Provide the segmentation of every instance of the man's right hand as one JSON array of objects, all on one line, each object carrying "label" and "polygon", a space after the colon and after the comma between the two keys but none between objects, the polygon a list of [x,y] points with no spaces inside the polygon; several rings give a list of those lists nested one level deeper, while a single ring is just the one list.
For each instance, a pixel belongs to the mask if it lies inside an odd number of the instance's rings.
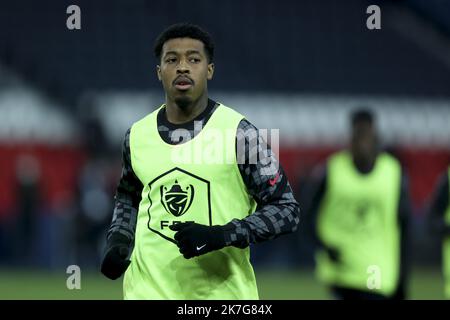
[{"label": "man's right hand", "polygon": [[127,259],[129,254],[129,247],[126,243],[120,242],[115,242],[113,238],[110,245],[108,245],[102,263],[101,267],[101,271],[104,275],[110,279],[114,280],[120,277],[126,270],[130,264],[130,260]]}]

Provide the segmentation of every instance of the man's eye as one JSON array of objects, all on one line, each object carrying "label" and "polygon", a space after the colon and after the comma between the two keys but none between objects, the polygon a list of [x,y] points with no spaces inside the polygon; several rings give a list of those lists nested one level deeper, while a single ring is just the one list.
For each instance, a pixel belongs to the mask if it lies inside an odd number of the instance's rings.
[{"label": "man's eye", "polygon": [[175,63],[176,62],[176,58],[168,58],[167,60],[166,58],[166,63]]},{"label": "man's eye", "polygon": [[190,62],[193,63],[199,63],[200,61],[200,59],[198,58],[190,58]]}]

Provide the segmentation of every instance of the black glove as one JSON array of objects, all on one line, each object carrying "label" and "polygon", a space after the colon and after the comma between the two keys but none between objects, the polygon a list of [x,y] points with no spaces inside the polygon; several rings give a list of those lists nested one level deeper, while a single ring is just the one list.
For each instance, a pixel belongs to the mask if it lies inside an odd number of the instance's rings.
[{"label": "black glove", "polygon": [[101,267],[101,272],[107,277],[114,280],[120,277],[126,270],[131,262],[127,258],[129,254],[129,241],[125,236],[113,234],[108,241]]},{"label": "black glove", "polygon": [[203,225],[192,222],[185,223],[180,223],[169,226],[172,231],[177,231],[174,237],[180,250],[179,251],[186,259],[205,254],[211,251],[218,250],[225,247],[225,236],[224,227],[220,226],[211,226]]}]

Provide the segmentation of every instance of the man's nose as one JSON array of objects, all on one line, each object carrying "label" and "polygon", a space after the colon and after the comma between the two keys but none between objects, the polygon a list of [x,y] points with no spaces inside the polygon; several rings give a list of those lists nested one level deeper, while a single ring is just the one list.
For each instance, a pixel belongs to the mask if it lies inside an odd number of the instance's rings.
[{"label": "man's nose", "polygon": [[189,66],[186,60],[182,59],[179,63],[177,67],[177,73],[189,73],[190,71]]}]

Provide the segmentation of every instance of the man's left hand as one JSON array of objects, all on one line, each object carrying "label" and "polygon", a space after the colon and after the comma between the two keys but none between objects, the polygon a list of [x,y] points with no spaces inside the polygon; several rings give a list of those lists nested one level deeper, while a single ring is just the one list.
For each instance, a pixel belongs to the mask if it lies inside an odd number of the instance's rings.
[{"label": "man's left hand", "polygon": [[172,231],[176,231],[174,238],[176,240],[180,253],[187,259],[205,254],[211,251],[222,249],[225,245],[224,227],[220,226],[211,226],[203,225],[192,222],[188,222],[184,223],[180,223],[169,226]]}]

